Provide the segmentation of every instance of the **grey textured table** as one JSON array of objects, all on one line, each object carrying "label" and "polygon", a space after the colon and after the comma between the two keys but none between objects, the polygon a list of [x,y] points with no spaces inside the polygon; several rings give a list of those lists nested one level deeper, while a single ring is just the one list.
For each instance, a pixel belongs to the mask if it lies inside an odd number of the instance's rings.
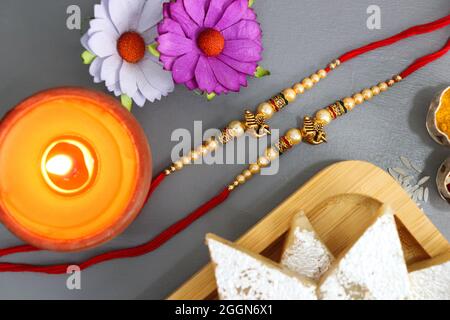
[{"label": "grey textured table", "polygon": [[[206,232],[213,232],[232,240],[242,234],[322,168],[339,160],[358,159],[369,161],[383,168],[399,165],[398,155],[404,155],[426,169],[425,173],[433,177],[440,163],[450,154],[449,150],[435,144],[428,136],[424,123],[428,104],[434,94],[450,82],[450,54],[415,74],[407,80],[329,128],[330,143],[319,148],[301,147],[292,151],[282,159],[279,173],[275,176],[257,177],[231,197],[228,201],[154,253],[138,258],[105,263],[82,273],[82,290],[69,291],[65,286],[67,276],[53,276],[30,274],[0,274],[0,298],[80,298],[85,299],[108,298],[164,298],[209,260],[203,239]],[[177,128],[193,129],[193,120],[202,120],[204,128],[220,127],[230,120],[240,117],[245,106],[254,106],[271,95],[314,71],[345,51],[398,32],[412,25],[430,21],[450,13],[449,0],[354,1],[256,0],[254,5],[264,32],[265,53],[262,65],[272,71],[271,77],[249,81],[249,86],[240,93],[218,98],[209,103],[180,86],[176,92],[159,102],[133,111],[148,135],[154,155],[154,173],[163,169],[169,160],[171,150],[175,143],[170,140],[172,131]],[[80,32],[66,29],[66,7],[78,3],[85,19],[92,16],[95,1],[89,0],[1,0],[0,5],[0,106],[2,115],[23,98],[39,90],[62,85],[78,85],[105,90],[103,85],[94,85],[86,67],[80,63]],[[17,256],[10,260],[40,263],[76,262],[108,249],[125,247],[142,243],[211,197],[242,169],[242,165],[193,166],[163,184],[132,226],[121,236],[104,246],[88,252],[73,254],[36,253]],[[441,47],[450,35],[448,29],[407,40],[393,46],[368,54],[345,65],[275,118],[271,125],[276,128],[286,129],[297,125],[301,117],[341,97],[384,79],[401,70],[414,59]],[[439,198],[434,185],[430,182],[431,198],[424,210],[446,237],[450,237],[450,207]],[[368,5],[377,4],[381,9],[381,30],[369,30],[366,25]],[[0,225],[0,246],[4,247],[21,243]]]}]

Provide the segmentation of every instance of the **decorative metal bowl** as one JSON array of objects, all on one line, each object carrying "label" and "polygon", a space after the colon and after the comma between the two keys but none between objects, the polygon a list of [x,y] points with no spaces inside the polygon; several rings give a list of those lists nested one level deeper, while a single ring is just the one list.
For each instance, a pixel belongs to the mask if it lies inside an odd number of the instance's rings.
[{"label": "decorative metal bowl", "polygon": [[450,158],[447,158],[442,164],[439,169],[437,174],[436,181],[439,193],[443,199],[450,203]]},{"label": "decorative metal bowl", "polygon": [[436,118],[436,115],[440,108],[445,104],[448,109],[450,106],[446,104],[450,104],[450,86],[440,92],[431,102],[427,117],[426,124],[427,129],[431,137],[438,143],[445,146],[450,146],[450,137],[445,133],[439,129]]}]

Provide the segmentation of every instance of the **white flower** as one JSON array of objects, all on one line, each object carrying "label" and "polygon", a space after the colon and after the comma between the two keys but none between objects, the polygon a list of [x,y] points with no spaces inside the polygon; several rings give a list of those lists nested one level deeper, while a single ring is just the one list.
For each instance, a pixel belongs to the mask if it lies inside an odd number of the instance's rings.
[{"label": "white flower", "polygon": [[147,46],[154,42],[157,32],[157,24],[162,18],[162,8],[163,0],[101,0],[100,4],[95,5],[95,18],[90,21],[90,28],[81,39],[81,43],[86,49],[96,56],[91,65],[89,70],[96,83],[104,81],[108,89],[117,96],[125,94],[132,98],[137,105],[143,106],[146,100],[153,101],[167,95],[174,90],[174,84],[170,72],[164,70],[158,59],[149,53]]}]

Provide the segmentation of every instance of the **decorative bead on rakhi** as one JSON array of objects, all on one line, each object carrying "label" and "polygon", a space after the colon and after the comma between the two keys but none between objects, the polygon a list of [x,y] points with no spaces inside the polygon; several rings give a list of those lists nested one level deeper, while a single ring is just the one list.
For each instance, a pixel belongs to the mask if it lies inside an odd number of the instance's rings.
[{"label": "decorative bead on rakhi", "polygon": [[252,111],[246,110],[245,113],[245,121],[246,131],[250,133],[253,137],[260,138],[266,136],[267,134],[271,135],[270,127],[266,124],[264,115],[259,113],[256,115],[251,112]]},{"label": "decorative bead on rakhi", "polygon": [[305,117],[303,126],[302,131],[302,135],[304,140],[309,143],[314,145],[318,145],[327,142],[325,130],[324,132],[324,123],[319,120],[316,118],[313,119],[309,117]]},{"label": "decorative bead on rakhi", "polygon": [[284,97],[284,95],[280,93],[280,94],[277,95],[268,100],[270,101],[269,102],[273,107],[276,112],[278,112],[283,108],[289,104],[288,100]]}]

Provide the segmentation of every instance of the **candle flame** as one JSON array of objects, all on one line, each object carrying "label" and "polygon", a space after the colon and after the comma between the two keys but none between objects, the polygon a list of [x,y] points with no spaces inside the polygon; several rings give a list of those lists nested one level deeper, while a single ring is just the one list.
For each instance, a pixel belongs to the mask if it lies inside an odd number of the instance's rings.
[{"label": "candle flame", "polygon": [[46,164],[46,169],[48,173],[60,176],[65,176],[69,174],[73,169],[74,165],[73,160],[70,156],[61,154],[62,155],[57,155],[48,160]]}]

